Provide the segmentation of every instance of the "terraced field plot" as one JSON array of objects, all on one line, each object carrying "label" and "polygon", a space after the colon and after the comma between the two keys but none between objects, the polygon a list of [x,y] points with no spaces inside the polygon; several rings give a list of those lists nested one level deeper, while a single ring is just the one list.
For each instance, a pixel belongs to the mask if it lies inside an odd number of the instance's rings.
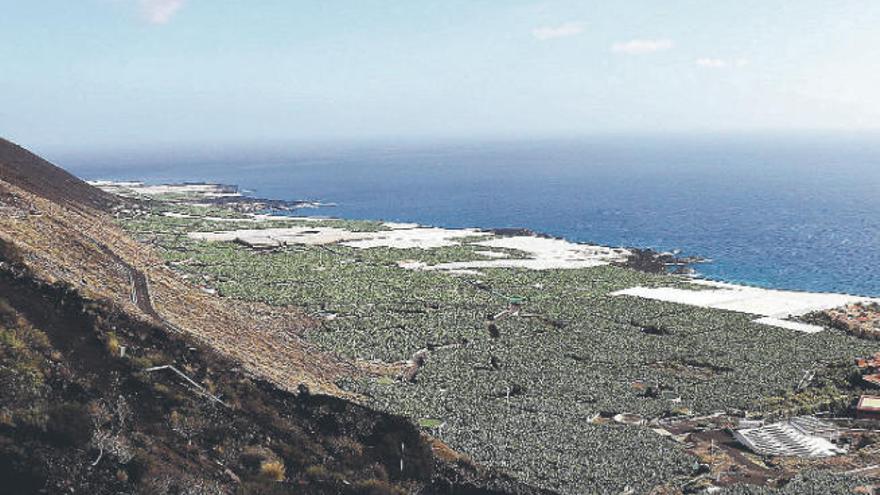
[{"label": "terraced field plot", "polygon": [[[686,281],[612,266],[551,270],[494,268],[462,273],[401,269],[400,264],[428,264],[497,259],[477,238],[463,240],[457,245],[431,249],[357,248],[340,245],[294,246],[259,251],[231,242],[201,242],[185,236],[188,232],[262,228],[314,224],[304,220],[262,222],[218,220],[152,214],[125,220],[126,226],[140,238],[158,244],[170,265],[186,273],[194,283],[215,289],[225,296],[284,305],[294,303],[325,322],[306,337],[323,348],[351,358],[376,361],[375,368],[405,360],[421,349],[430,349],[428,361],[412,384],[379,374],[348,380],[341,385],[366,397],[371,405],[406,415],[457,449],[486,464],[502,467],[530,482],[569,493],[620,493],[632,488],[638,494],[664,483],[679,487],[695,475],[694,460],[680,444],[644,426],[622,426],[603,419],[625,411],[651,419],[719,411],[771,411],[793,407],[808,410],[851,399],[838,385],[845,379],[854,356],[873,353],[873,345],[833,330],[807,334],[753,323],[750,315],[629,297],[612,297],[611,293],[630,287],[689,286]],[[382,230],[378,223],[322,220],[323,225],[358,230]],[[805,374],[812,369],[816,377],[805,390],[794,393]],[[519,314],[491,319],[509,309],[514,301]]]}]

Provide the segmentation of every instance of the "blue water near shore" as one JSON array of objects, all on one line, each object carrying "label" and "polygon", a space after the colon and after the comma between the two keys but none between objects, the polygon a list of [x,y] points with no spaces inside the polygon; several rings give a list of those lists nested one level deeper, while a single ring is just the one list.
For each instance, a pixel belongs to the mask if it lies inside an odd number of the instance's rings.
[{"label": "blue water near shore", "polygon": [[630,137],[510,142],[288,147],[271,150],[220,152],[207,156],[172,152],[150,156],[131,155],[53,158],[84,178],[139,179],[150,181],[212,181],[236,184],[262,197],[330,201],[338,206],[304,212],[341,217],[409,221],[448,227],[524,227],[577,241],[670,250],[711,258],[714,262],[696,267],[707,278],[767,287],[880,296],[880,140],[873,136],[799,136],[779,137]]}]

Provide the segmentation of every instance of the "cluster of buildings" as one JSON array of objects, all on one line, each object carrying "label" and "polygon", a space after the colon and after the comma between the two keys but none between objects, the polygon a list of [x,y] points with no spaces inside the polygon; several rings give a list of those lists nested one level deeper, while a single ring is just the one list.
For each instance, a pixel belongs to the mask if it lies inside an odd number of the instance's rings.
[{"label": "cluster of buildings", "polygon": [[[809,416],[802,416],[771,424],[759,424],[734,431],[734,437],[742,444],[757,453],[770,456],[790,456],[810,458],[829,457],[846,453],[846,449],[841,445],[841,429],[831,423]],[[868,357],[856,359],[856,365],[862,372],[861,380],[868,386],[878,388],[877,394],[861,394],[856,407],[856,419],[880,420],[880,351]],[[849,312],[848,321],[867,326],[880,324],[877,311],[867,317],[861,305],[852,305],[845,308],[833,310],[842,319]],[[878,335],[880,339],[880,328],[877,328]],[[746,426],[744,420],[739,426]]]},{"label": "cluster of buildings", "polygon": [[[863,370],[862,380],[869,385],[880,388],[880,351],[871,356],[866,358],[857,358],[856,363],[859,369]],[[858,418],[865,419],[880,419],[880,395],[872,395],[866,394],[861,396],[856,408],[856,414]]]},{"label": "cluster of buildings", "polygon": [[849,333],[862,337],[880,339],[880,303],[872,302],[869,303],[861,302],[827,310],[824,312],[834,327],[839,328]]}]

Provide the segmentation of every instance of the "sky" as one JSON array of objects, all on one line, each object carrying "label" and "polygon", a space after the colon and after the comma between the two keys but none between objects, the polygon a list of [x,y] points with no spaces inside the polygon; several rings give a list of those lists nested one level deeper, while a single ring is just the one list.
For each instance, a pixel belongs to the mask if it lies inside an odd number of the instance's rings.
[{"label": "sky", "polygon": [[47,151],[306,141],[348,141],[382,139],[517,138],[619,134],[792,131],[805,130],[868,131],[880,130],[880,3],[875,0],[601,1],[563,0],[0,0],[0,136]]}]

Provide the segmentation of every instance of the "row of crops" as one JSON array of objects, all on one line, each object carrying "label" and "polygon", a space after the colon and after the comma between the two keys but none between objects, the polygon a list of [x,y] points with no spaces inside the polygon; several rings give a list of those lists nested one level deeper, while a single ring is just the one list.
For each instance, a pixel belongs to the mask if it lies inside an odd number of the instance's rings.
[{"label": "row of crops", "polygon": [[[659,484],[683,485],[699,468],[679,444],[643,426],[622,426],[602,419],[624,411],[652,418],[723,411],[754,411],[780,406],[809,370],[814,370],[823,386],[823,372],[847,366],[853,356],[873,353],[871,344],[833,331],[809,335],[750,323],[750,316],[628,297],[611,297],[610,292],[638,285],[684,285],[680,280],[614,267],[549,271],[505,269],[486,270],[477,275],[402,270],[397,263],[410,259],[427,263],[481,259],[486,248],[469,244],[432,250],[376,248],[364,250],[335,245],[322,247],[297,246],[260,253],[235,244],[198,242],[185,238],[186,231],[243,228],[234,223],[150,215],[128,220],[125,225],[138,236],[156,242],[171,265],[226,296],[275,304],[294,304],[325,320],[323,326],[308,333],[306,338],[328,351],[349,357],[393,362],[407,359],[420,349],[431,349],[429,360],[413,383],[376,378],[349,380],[341,385],[368,397],[376,407],[408,416],[452,446],[481,462],[502,468],[530,482],[566,493],[642,493]],[[514,300],[523,302],[519,315],[491,320]],[[348,228],[375,228],[375,222],[346,222]]]}]

